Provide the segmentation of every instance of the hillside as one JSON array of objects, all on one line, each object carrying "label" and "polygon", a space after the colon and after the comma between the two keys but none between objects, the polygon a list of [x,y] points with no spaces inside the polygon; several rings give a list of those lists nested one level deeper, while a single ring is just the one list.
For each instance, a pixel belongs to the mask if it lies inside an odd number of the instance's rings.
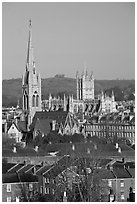
[{"label": "hillside", "polygon": [[[49,93],[50,93],[56,96],[58,95],[63,96],[63,93],[69,94],[73,94],[75,98],[76,96],[76,81],[74,78],[60,77],[52,77],[54,78],[50,78],[42,79],[42,99],[44,99],[48,98]],[[101,89],[110,93],[113,89],[116,96],[116,99],[119,100],[126,96],[128,98],[135,90],[135,80],[95,80],[95,94],[101,93]],[[21,89],[22,83],[20,78],[16,79],[4,80],[2,82],[2,105],[5,106],[16,106],[19,99],[21,106],[21,99],[22,91]],[[122,90],[124,94],[123,96],[122,94]]]}]

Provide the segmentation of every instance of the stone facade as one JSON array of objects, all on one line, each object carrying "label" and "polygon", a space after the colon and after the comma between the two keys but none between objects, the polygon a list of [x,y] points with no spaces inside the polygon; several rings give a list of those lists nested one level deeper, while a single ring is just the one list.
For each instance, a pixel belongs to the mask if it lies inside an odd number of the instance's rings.
[{"label": "stone facade", "polygon": [[82,101],[89,100],[94,100],[94,78],[92,72],[91,75],[88,75],[86,68],[80,77],[77,71],[76,77],[77,89],[77,100],[84,100]]},{"label": "stone facade", "polygon": [[28,44],[27,59],[26,68],[22,78],[22,88],[23,106],[23,111],[25,118],[27,121],[28,126],[31,124],[33,117],[36,111],[41,111],[41,78],[39,73],[37,73],[35,63],[33,54],[32,37],[32,27],[31,22],[30,20],[29,31],[29,37]]}]

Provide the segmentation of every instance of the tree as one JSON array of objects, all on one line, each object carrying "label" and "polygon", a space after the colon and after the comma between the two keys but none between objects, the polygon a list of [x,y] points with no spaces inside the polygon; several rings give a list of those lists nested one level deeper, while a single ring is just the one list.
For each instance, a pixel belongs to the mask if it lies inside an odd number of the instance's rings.
[{"label": "tree", "polygon": [[103,182],[99,176],[95,176],[95,171],[97,167],[100,160],[99,158],[94,158],[90,159],[89,157],[73,157],[73,161],[69,170],[74,172],[75,178],[73,176],[73,180],[70,179],[70,173],[68,173],[68,170],[63,171],[57,178],[56,181],[57,187],[55,190],[55,196],[57,201],[61,201],[63,193],[64,192],[66,191],[67,197],[67,201],[72,202],[95,202],[104,200],[104,197],[106,197],[106,201],[108,201],[108,188],[107,183]]}]

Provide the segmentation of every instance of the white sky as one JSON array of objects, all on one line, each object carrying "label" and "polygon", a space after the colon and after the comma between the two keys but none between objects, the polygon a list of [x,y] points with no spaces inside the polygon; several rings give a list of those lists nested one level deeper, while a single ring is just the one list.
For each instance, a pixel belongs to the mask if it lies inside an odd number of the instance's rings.
[{"label": "white sky", "polygon": [[75,77],[77,69],[82,72],[84,63],[85,61],[89,72],[93,70],[95,79],[114,79],[118,78],[123,79],[131,79],[135,78],[135,18],[134,3],[130,2],[130,3],[125,2],[121,3],[117,2],[113,3],[95,3],[91,2],[87,3],[73,3],[69,2],[59,3],[26,3],[10,3],[4,2],[2,6],[2,75],[3,79],[16,78],[21,77],[25,67],[27,51],[28,31],[29,19],[32,18],[32,25],[34,53],[37,67],[40,71],[42,79],[43,78],[51,77],[59,73],[64,74],[69,77]]}]

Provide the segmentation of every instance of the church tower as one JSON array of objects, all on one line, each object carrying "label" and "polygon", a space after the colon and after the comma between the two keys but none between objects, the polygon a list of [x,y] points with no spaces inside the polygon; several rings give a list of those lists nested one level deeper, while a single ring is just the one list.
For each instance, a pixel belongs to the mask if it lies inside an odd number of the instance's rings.
[{"label": "church tower", "polygon": [[94,100],[94,80],[93,73],[90,74],[92,75],[88,75],[86,68],[85,67],[83,74],[82,72],[82,76],[80,78],[78,72],[77,72],[76,76],[77,92],[77,100]]},{"label": "church tower", "polygon": [[23,106],[23,113],[24,113],[27,124],[27,126],[28,128],[31,123],[36,111],[41,111],[41,80],[40,73],[37,73],[34,59],[32,41],[32,24],[30,19],[29,24],[29,37],[28,42],[27,57],[26,68],[22,78],[22,88]]}]

